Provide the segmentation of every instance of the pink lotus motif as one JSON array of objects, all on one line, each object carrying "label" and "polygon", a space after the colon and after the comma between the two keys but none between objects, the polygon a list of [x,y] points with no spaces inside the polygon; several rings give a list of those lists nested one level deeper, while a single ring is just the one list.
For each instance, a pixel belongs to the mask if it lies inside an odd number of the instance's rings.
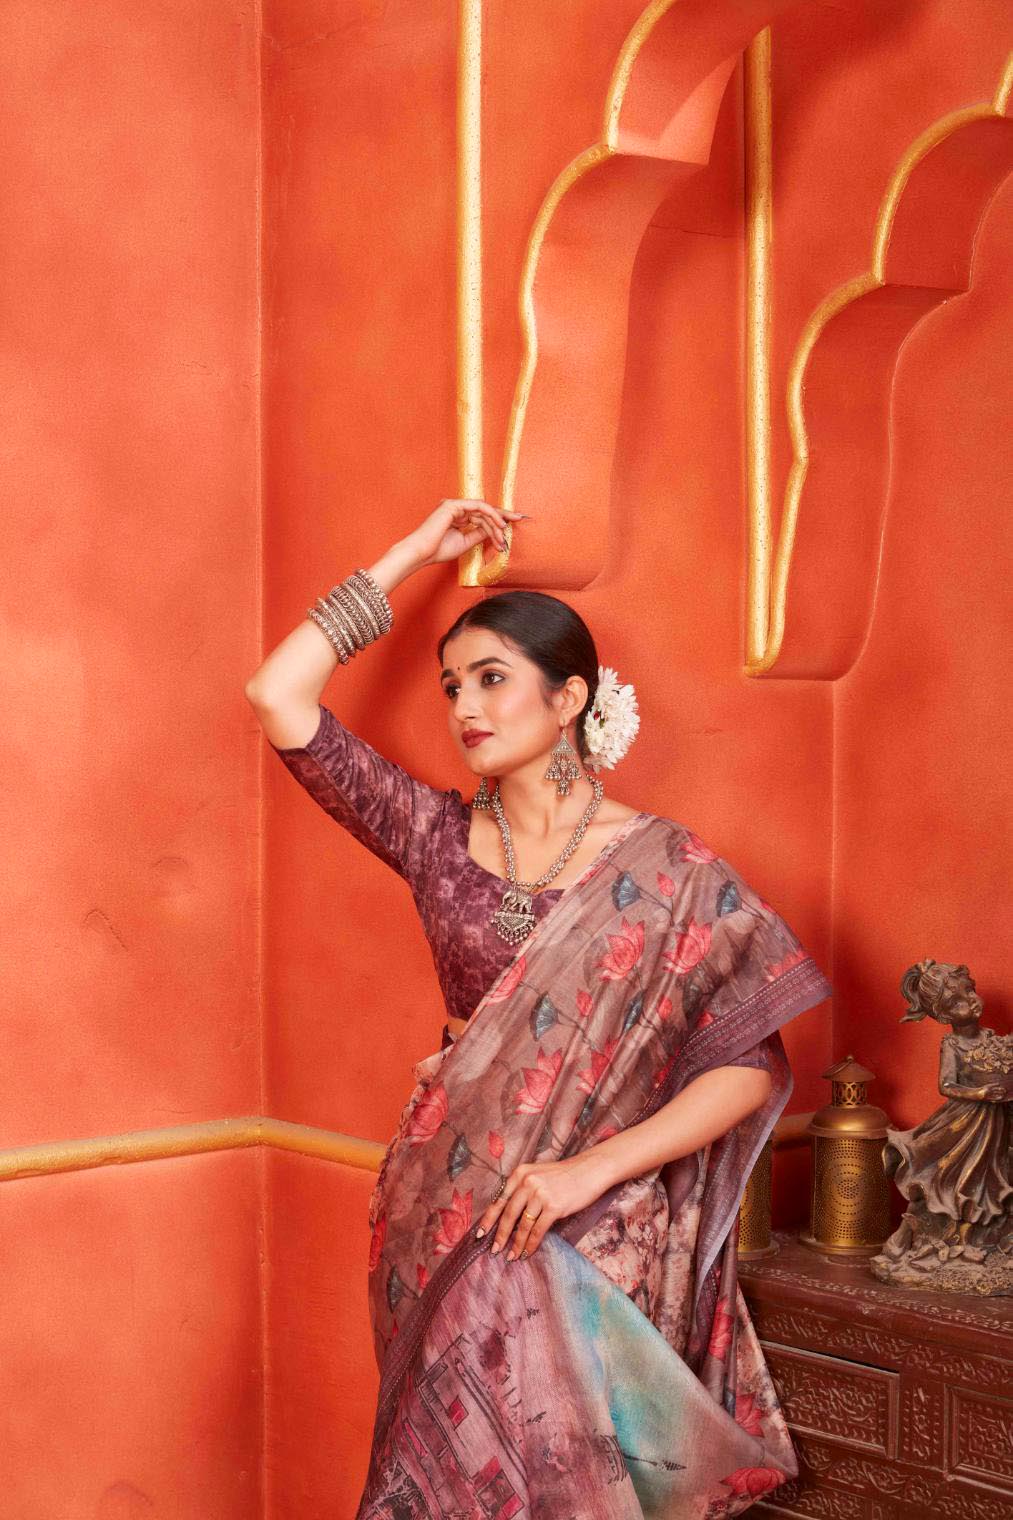
[{"label": "pink lotus motif", "polygon": [[659,891],[664,895],[670,897],[673,895],[675,888],[674,880],[667,874],[660,871],[657,874],[657,883]]},{"label": "pink lotus motif", "polygon": [[740,1468],[721,1481],[732,1489],[734,1493],[755,1499],[774,1488],[784,1481],[786,1475],[778,1469],[768,1468]]},{"label": "pink lotus motif", "polygon": [[448,1208],[439,1207],[440,1225],[434,1236],[436,1255],[447,1254],[455,1247],[471,1226],[473,1189],[463,1196],[454,1188],[452,1196],[452,1206]]},{"label": "pink lotus motif", "polygon": [[405,1132],[405,1140],[410,1144],[422,1144],[432,1139],[446,1119],[448,1111],[448,1098],[445,1090],[440,1084],[425,1092],[416,1104]]},{"label": "pink lotus motif", "polygon": [[621,920],[621,934],[607,934],[611,950],[596,964],[601,970],[601,980],[606,981],[625,978],[634,969],[643,953],[645,928],[643,920],[632,926],[624,915]]},{"label": "pink lotus motif", "polygon": [[510,997],[523,977],[526,967],[526,957],[522,954],[515,963],[508,968],[504,975],[502,982],[489,995],[487,1001],[492,1002],[504,1000]]},{"label": "pink lotus motif", "polygon": [[684,975],[694,968],[708,953],[711,943],[711,924],[706,922],[701,923],[690,916],[686,929],[677,935],[672,949],[666,952],[663,965],[680,975]]},{"label": "pink lotus motif", "polygon": [[424,1289],[428,1281],[428,1271],[423,1263],[418,1263],[416,1267],[418,1286],[420,1292]]},{"label": "pink lotus motif", "polygon": [[666,995],[662,995],[659,999],[657,1006],[657,1012],[659,1019],[663,1022],[667,1021],[671,1016],[673,1008],[672,999]]},{"label": "pink lotus motif", "polygon": [[373,1229],[371,1237],[368,1268],[370,1272],[374,1271],[378,1265],[381,1257],[386,1231],[386,1215],[382,1214]]},{"label": "pink lotus motif", "polygon": [[619,1044],[619,1038],[615,1037],[606,1041],[603,1051],[592,1048],[591,1057],[591,1065],[589,1069],[580,1071],[578,1075],[578,1088],[587,1093],[592,1092],[610,1063]]},{"label": "pink lotus motif", "polygon": [[748,1433],[758,1437],[762,1435],[762,1413],[755,1395],[749,1393],[739,1395],[736,1400],[735,1409],[735,1421]]},{"label": "pink lotus motif", "polygon": [[593,1001],[589,992],[581,988],[576,994],[576,1003],[578,1012],[582,1018],[586,1018],[591,1012],[593,1005]]},{"label": "pink lotus motif", "polygon": [[710,1355],[720,1360],[724,1360],[731,1342],[734,1322],[734,1314],[729,1308],[729,1300],[727,1296],[722,1296],[717,1303],[708,1350]]},{"label": "pink lotus motif", "polygon": [[694,832],[687,830],[687,839],[681,844],[680,858],[687,861],[708,862],[717,858],[716,852],[710,849]]},{"label": "pink lotus motif", "polygon": [[517,1092],[515,1112],[534,1114],[542,1111],[560,1071],[563,1055],[562,1049],[549,1055],[548,1057],[540,1046],[537,1053],[537,1066],[533,1068],[522,1068],[526,1085]]},{"label": "pink lotus motif", "polygon": [[765,976],[768,980],[772,980],[781,975],[786,971],[806,958],[807,951],[800,947],[788,953],[781,961],[768,963],[764,967]]},{"label": "pink lotus motif", "polygon": [[488,1147],[491,1155],[498,1159],[503,1155],[504,1149],[504,1143],[503,1136],[499,1133],[491,1130],[488,1134]]}]

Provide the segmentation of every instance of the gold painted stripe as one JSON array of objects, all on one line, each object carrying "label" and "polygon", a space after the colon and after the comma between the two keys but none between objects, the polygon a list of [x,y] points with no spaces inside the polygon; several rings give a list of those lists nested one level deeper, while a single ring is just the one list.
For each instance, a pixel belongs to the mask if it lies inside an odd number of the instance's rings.
[{"label": "gold painted stripe", "polygon": [[[258,1145],[267,1145],[377,1173],[387,1147],[382,1143],[353,1135],[263,1116],[254,1115],[192,1124],[15,1147],[0,1151],[0,1182],[111,1165],[157,1160]],[[774,1145],[798,1144],[813,1114],[783,1115],[774,1128]]]},{"label": "gold painted stripe", "polygon": [[[457,95],[457,399],[459,496],[485,500],[483,450],[482,241],[481,115],[482,0],[458,0]],[[476,585],[485,541],[481,541],[459,559],[459,584]]]},{"label": "gold painted stripe", "polygon": [[462,496],[481,497],[483,488],[483,389],[482,304],[481,87],[482,29],[482,0],[459,0],[458,88],[457,93],[457,218],[459,231],[458,290],[458,400],[460,421],[459,462]]},{"label": "gold painted stripe", "polygon": [[254,1115],[109,1135],[28,1145],[0,1151],[0,1180],[4,1181],[131,1162],[154,1160],[266,1144],[370,1170],[378,1170],[385,1147],[380,1143],[351,1135]]},{"label": "gold painted stripe", "polygon": [[770,601],[771,529],[771,459],[770,366],[772,312],[770,277],[772,231],[771,28],[761,30],[744,51],[745,185],[746,291],[745,336],[746,432],[748,531],[747,560],[747,660],[752,661],[767,648]]}]

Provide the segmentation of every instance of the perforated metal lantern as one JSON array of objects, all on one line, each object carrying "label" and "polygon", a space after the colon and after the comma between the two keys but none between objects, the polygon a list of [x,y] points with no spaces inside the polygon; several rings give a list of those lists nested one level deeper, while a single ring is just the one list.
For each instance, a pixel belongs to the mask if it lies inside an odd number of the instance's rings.
[{"label": "perforated metal lantern", "polygon": [[737,1253],[741,1260],[754,1260],[776,1252],[778,1247],[771,1234],[771,1198],[772,1134],[763,1146],[746,1184],[739,1212],[739,1233]]},{"label": "perforated metal lantern", "polygon": [[866,1084],[876,1078],[850,1055],[821,1074],[832,1083],[832,1102],[817,1112],[806,1130],[813,1138],[810,1227],[801,1237],[805,1243],[824,1252],[854,1255],[876,1254],[890,1233],[889,1184],[883,1167],[882,1152],[888,1121],[885,1111],[866,1102]]}]

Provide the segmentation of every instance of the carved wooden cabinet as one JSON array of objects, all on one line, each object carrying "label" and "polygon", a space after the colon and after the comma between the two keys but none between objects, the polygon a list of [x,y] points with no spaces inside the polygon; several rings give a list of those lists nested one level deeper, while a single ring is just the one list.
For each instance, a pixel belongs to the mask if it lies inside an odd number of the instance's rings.
[{"label": "carved wooden cabinet", "polygon": [[748,1514],[845,1520],[1013,1520],[1013,1299],[925,1294],[878,1283],[862,1260],[829,1259],[778,1233],[779,1253],[739,1267],[741,1283],[792,1432],[800,1463],[800,1476],[751,1509]]}]

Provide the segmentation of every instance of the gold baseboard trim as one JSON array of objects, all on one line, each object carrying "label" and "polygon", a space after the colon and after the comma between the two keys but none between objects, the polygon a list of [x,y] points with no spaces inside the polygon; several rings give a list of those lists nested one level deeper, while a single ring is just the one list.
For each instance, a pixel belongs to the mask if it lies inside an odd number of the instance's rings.
[{"label": "gold baseboard trim", "polygon": [[[386,1144],[357,1136],[269,1117],[252,1115],[177,1126],[15,1147],[0,1151],[0,1182],[105,1166],[164,1159],[262,1144],[378,1173]],[[812,1113],[784,1116],[774,1128],[774,1148],[801,1143]]]}]

